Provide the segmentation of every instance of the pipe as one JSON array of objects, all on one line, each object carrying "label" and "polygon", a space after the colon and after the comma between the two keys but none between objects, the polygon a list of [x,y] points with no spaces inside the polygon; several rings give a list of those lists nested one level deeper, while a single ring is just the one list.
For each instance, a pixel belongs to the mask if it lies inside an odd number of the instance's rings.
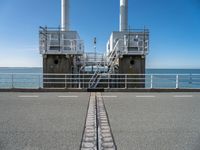
[{"label": "pipe", "polygon": [[120,31],[126,31],[128,28],[128,0],[120,0]]},{"label": "pipe", "polygon": [[61,30],[64,31],[68,31],[69,29],[69,0],[61,0]]}]

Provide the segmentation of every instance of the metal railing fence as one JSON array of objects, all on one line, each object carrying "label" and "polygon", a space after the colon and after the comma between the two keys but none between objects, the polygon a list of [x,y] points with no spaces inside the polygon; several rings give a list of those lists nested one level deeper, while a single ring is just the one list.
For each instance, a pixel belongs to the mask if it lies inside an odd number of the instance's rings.
[{"label": "metal railing fence", "polygon": [[[200,74],[114,74],[100,73],[97,77],[96,81],[95,88],[114,89],[128,89],[134,88],[157,89],[200,89]],[[0,89],[24,88],[27,89],[50,88],[63,88],[61,89],[74,88],[85,89],[90,88],[90,81],[94,74],[52,74],[30,73],[0,73]]]}]

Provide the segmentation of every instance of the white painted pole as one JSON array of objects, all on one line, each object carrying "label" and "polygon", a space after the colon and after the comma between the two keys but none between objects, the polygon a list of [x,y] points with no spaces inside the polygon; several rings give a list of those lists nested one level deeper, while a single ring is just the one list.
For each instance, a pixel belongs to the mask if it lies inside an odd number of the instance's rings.
[{"label": "white painted pole", "polygon": [[179,75],[176,75],[176,89],[180,88],[179,87]]},{"label": "white painted pole", "polygon": [[150,87],[152,90],[153,86],[153,75],[151,75],[151,83],[150,81],[151,85]]},{"label": "white painted pole", "polygon": [[69,29],[69,0],[61,0],[61,29],[64,31],[68,31]]},{"label": "white painted pole", "polygon": [[120,0],[120,31],[126,31],[128,28],[128,0]]}]

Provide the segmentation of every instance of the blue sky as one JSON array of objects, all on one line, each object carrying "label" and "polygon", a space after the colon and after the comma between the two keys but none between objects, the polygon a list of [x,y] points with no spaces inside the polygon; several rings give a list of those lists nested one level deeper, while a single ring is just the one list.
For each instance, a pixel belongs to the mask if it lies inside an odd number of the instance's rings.
[{"label": "blue sky", "polygon": [[[200,68],[200,0],[129,0],[129,26],[132,28],[142,28],[145,26],[150,29],[150,52],[147,58],[147,68]],[[60,24],[60,0],[0,0],[0,67],[29,67],[42,66],[42,58],[39,52],[38,32],[39,26],[43,26],[58,27]],[[70,25],[72,30],[77,30],[82,38],[85,42],[86,51],[93,51],[93,37],[97,37],[97,49],[100,53],[105,51],[106,43],[112,31],[117,31],[119,27],[119,0],[71,0],[70,11]]]}]

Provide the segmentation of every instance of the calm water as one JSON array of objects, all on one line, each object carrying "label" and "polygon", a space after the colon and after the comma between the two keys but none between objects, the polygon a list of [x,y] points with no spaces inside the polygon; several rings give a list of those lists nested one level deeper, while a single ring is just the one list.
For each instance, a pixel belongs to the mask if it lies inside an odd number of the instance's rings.
[{"label": "calm water", "polygon": [[[172,88],[176,87],[176,75],[174,74],[183,74],[179,76],[179,87],[182,88],[200,88],[200,69],[147,69],[146,72],[148,74],[158,74],[153,76],[153,88]],[[0,66],[0,88],[12,88],[10,87],[19,88],[35,88],[42,87],[42,80],[43,82],[42,75],[42,68],[1,68]],[[151,76],[146,76],[146,87],[149,88],[151,87]],[[12,73],[21,73],[23,74],[19,74],[12,76]],[[23,75],[27,73],[31,73],[27,75]],[[171,75],[163,75],[165,74],[173,74]],[[9,74],[4,74],[7,73]]]},{"label": "calm water", "polygon": [[[146,69],[146,73],[149,74],[200,74],[200,69]],[[42,68],[36,67],[38,68],[34,67],[32,68],[28,68],[12,67],[14,68],[10,67],[8,68],[0,67],[0,73],[42,73]]]},{"label": "calm water", "polygon": [[200,74],[200,69],[148,69],[147,68],[146,73],[153,74]]},{"label": "calm water", "polygon": [[23,68],[19,67],[13,67],[5,68],[7,67],[4,68],[0,67],[0,73],[42,73],[42,68],[38,68],[40,67],[36,68],[37,67],[33,68],[35,67],[31,68],[25,68],[21,67]]}]

